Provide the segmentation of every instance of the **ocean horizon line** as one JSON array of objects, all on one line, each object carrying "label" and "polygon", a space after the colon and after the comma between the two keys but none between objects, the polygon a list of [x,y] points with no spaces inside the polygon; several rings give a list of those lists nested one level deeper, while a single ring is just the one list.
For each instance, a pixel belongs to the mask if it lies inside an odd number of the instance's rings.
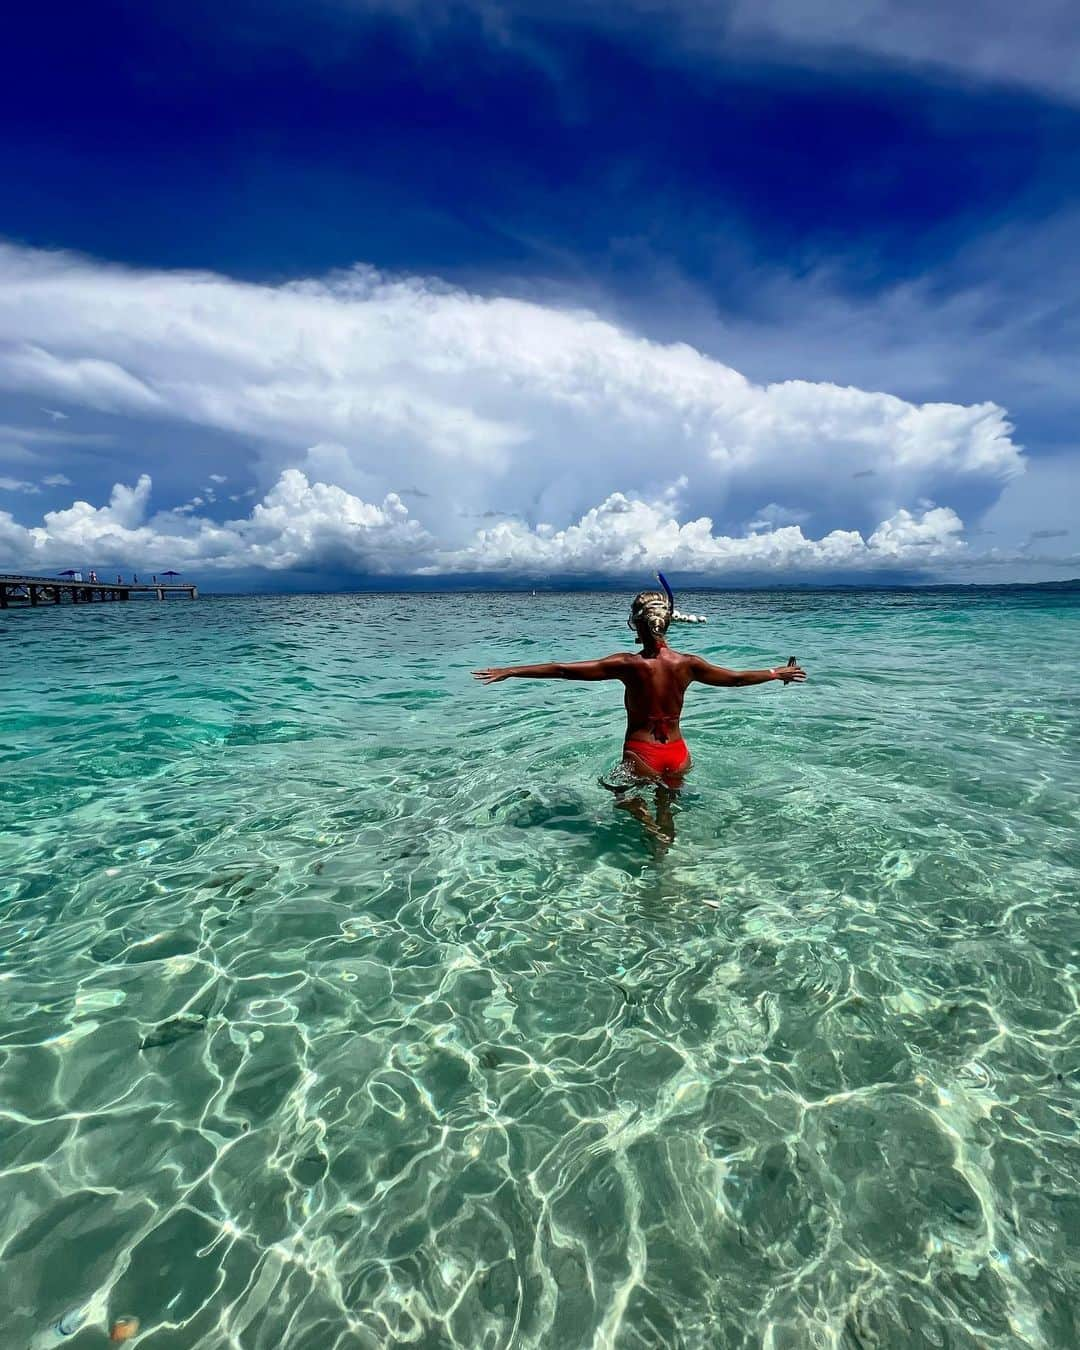
[{"label": "ocean horizon line", "polygon": [[[580,584],[525,583],[483,584],[470,585],[460,582],[442,584],[408,585],[398,580],[382,585],[363,583],[322,587],[215,589],[212,584],[201,580],[197,582],[201,598],[251,597],[286,597],[361,594],[384,595],[468,594],[516,595],[523,594],[601,594],[622,592],[641,584],[642,577],[600,583],[591,581]],[[1056,581],[1023,582],[845,583],[812,583],[704,585],[685,580],[673,582],[678,590],[697,594],[862,593],[1020,592],[1025,591],[1059,592],[1080,589],[1080,577]]]}]

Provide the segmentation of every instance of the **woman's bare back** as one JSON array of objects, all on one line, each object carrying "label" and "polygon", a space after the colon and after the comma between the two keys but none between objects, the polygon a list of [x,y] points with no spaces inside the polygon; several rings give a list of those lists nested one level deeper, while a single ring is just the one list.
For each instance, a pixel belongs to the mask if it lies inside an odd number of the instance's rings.
[{"label": "woman's bare back", "polygon": [[621,677],[625,690],[624,700],[627,717],[626,738],[656,742],[662,744],[681,739],[680,721],[686,690],[693,679],[692,658],[665,645],[652,654],[624,653],[624,672]]}]

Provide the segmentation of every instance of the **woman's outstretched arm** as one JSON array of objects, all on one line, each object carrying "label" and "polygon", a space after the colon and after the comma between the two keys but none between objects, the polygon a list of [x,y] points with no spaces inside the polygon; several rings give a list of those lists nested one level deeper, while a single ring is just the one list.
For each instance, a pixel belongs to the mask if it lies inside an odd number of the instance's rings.
[{"label": "woman's outstretched arm", "polygon": [[537,664],[490,668],[474,671],[474,677],[486,684],[497,682],[509,678],[539,678],[587,681],[618,679],[625,664],[626,654],[621,653],[593,661],[543,663]]},{"label": "woman's outstretched arm", "polygon": [[736,671],[716,666],[701,657],[693,657],[692,662],[693,677],[695,681],[716,687],[743,687],[780,679],[785,683],[805,681],[806,677],[805,671],[797,665],[778,666],[770,669]]}]

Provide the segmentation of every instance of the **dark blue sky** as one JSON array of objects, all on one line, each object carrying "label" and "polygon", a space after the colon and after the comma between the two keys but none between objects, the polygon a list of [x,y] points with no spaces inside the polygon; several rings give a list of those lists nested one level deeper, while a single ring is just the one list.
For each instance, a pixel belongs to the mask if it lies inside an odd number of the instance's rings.
[{"label": "dark blue sky", "polygon": [[[803,378],[884,390],[912,400],[993,401],[1006,407],[1031,458],[1071,462],[1077,398],[1065,373],[1075,354],[1077,312],[1072,237],[1080,170],[1080,105],[1042,47],[1027,40],[1016,80],[955,57],[932,63],[919,57],[932,35],[899,33],[896,52],[783,26],[751,39],[740,29],[701,32],[672,21],[590,5],[570,24],[522,7],[259,3],[20,6],[7,22],[0,83],[1,235],[14,245],[70,250],[138,268],[204,269],[259,283],[313,277],[360,262],[396,272],[439,276],[484,295],[519,295],[555,305],[586,305],[649,337],[687,341],[757,380]],[[115,433],[110,453],[82,456],[77,487],[96,502],[134,453],[132,437]],[[150,466],[165,506],[194,491],[172,454]],[[23,519],[72,495],[52,488],[41,501],[1,504]],[[1000,7],[969,6],[971,27],[1000,22]],[[232,451],[239,476],[258,453],[238,440]],[[13,388],[20,416],[37,400]],[[78,477],[59,446],[56,460],[66,477]],[[100,428],[100,408],[83,424]]]},{"label": "dark blue sky", "polygon": [[575,279],[577,266],[631,286],[643,252],[669,259],[726,303],[747,304],[745,280],[727,269],[731,235],[756,259],[798,269],[837,255],[851,266],[849,285],[869,289],[952,258],[999,222],[1038,221],[1073,203],[1080,171],[1080,109],[1014,87],[962,85],[907,69],[804,70],[721,55],[665,51],[642,35],[529,22],[517,44],[493,43],[467,11],[454,22],[419,32],[415,22],[325,5],[116,4],[21,7],[8,30],[0,102],[5,128],[0,168],[12,191],[3,208],[7,236],[146,265],[214,268],[248,278],[311,274],[364,259],[380,266],[474,276],[518,272]]}]

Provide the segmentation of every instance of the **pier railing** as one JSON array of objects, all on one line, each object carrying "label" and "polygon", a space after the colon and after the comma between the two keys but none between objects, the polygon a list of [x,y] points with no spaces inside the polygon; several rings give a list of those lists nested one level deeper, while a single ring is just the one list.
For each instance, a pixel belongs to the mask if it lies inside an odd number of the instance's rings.
[{"label": "pier railing", "polygon": [[174,594],[184,595],[193,600],[198,598],[197,586],[191,583],[151,583],[87,581],[58,577],[0,573],[0,609],[6,609],[14,605],[62,604],[66,601],[75,604],[108,601],[125,601],[135,594],[154,594],[160,602]]}]

